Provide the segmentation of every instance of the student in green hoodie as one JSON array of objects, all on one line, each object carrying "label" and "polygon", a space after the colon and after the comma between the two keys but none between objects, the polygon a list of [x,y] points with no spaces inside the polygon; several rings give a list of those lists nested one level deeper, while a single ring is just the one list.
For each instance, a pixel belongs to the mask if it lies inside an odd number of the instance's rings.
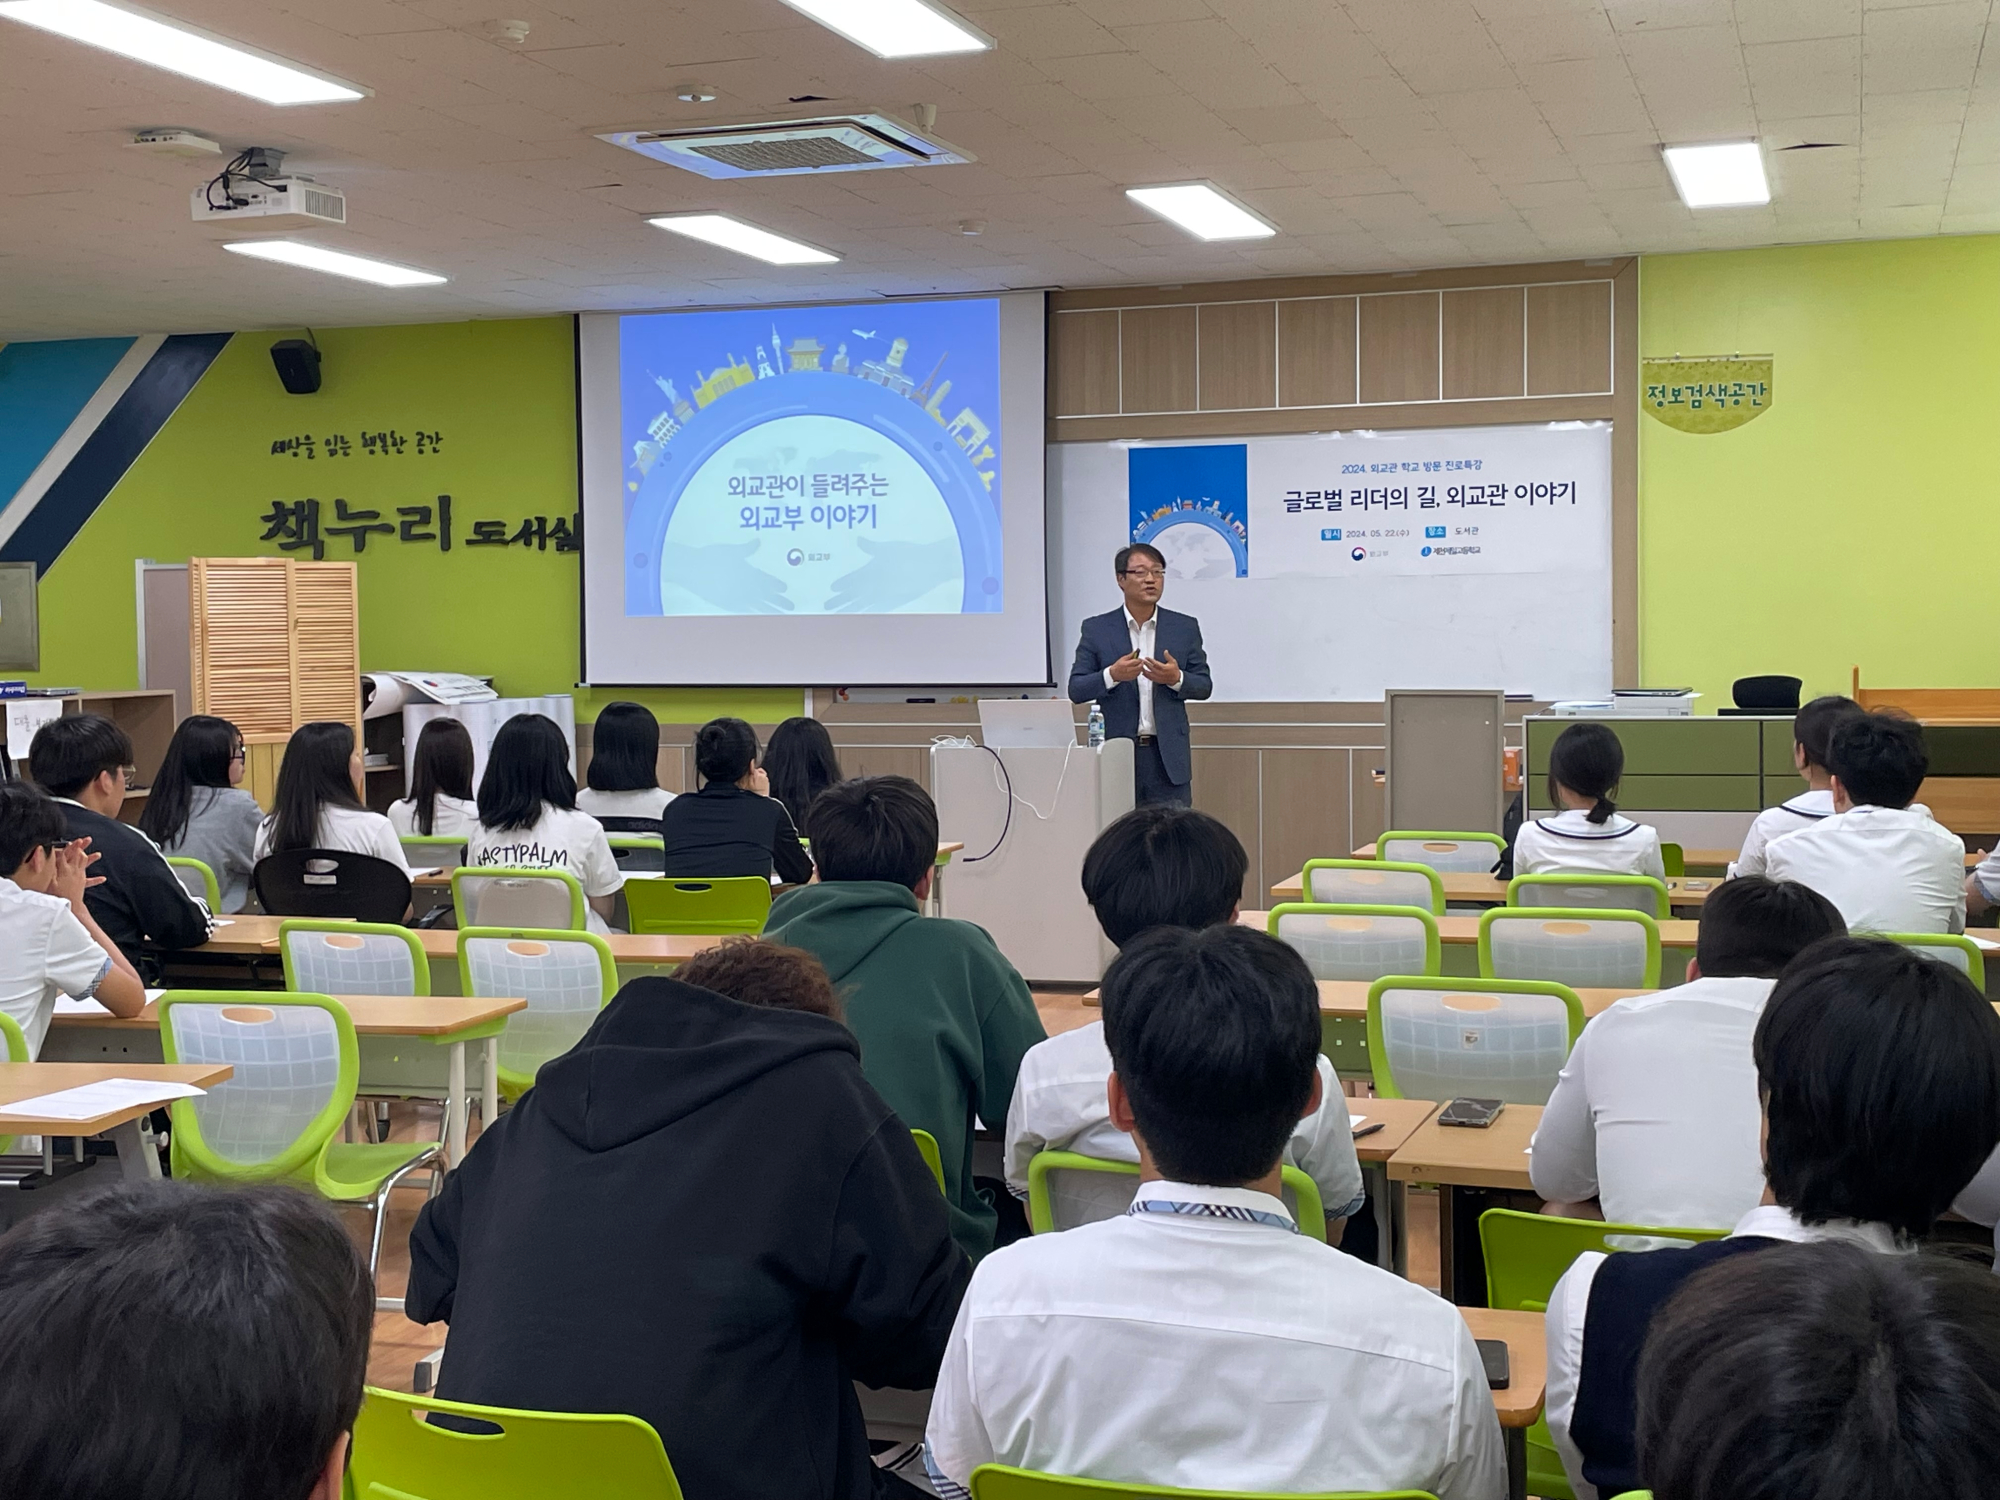
[{"label": "student in green hoodie", "polygon": [[765,936],[817,955],[842,993],[848,1026],[861,1043],[863,1073],[907,1126],[927,1130],[940,1144],[953,1237],[975,1260],[994,1248],[998,1217],[993,1200],[972,1183],[972,1138],[976,1118],[997,1131],[1007,1118],[1020,1060],[1046,1034],[1026,983],[983,929],[969,922],[920,915],[933,877],[938,831],[936,807],[921,786],[905,776],[873,776],[841,782],[821,793],[811,808],[808,828],[820,882],[786,893],[773,904]]}]

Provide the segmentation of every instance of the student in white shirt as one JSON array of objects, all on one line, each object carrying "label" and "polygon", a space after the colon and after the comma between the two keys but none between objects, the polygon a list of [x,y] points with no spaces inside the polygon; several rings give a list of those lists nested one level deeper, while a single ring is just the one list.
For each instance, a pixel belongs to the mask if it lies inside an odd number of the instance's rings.
[{"label": "student in white shirt", "polygon": [[470,734],[460,721],[445,716],[426,721],[411,757],[411,796],[391,802],[387,816],[398,837],[465,837],[476,827],[478,816],[473,790],[475,756]]},{"label": "student in white shirt", "polygon": [[1424,1289],[1300,1234],[1279,1196],[1281,1153],[1299,1118],[1320,1105],[1318,991],[1303,960],[1281,942],[1236,924],[1155,931],[1126,946],[1103,979],[1105,1029],[1116,1070],[1106,1083],[1111,1119],[1137,1141],[1142,1185],[1126,1215],[1006,1245],[980,1262],[960,1308],[932,1398],[926,1463],[940,1495],[965,1497],[974,1469],[989,1462],[1114,1483],[1277,1493],[1424,1490],[1444,1500],[1498,1500],[1508,1488],[1501,1436],[1473,1337],[1456,1309]]},{"label": "student in white shirt", "polygon": [[1625,758],[1621,743],[1607,726],[1582,721],[1563,730],[1551,750],[1547,795],[1560,810],[1556,816],[1536,820],[1520,828],[1514,848],[1514,871],[1519,874],[1587,872],[1648,875],[1664,879],[1665,871],[1657,830],[1619,815],[1611,798],[1622,776]]},{"label": "student in white shirt", "polygon": [[1840,909],[1851,932],[1961,933],[1967,906],[1963,840],[1935,822],[1927,808],[1913,801],[1925,777],[1929,763],[1919,724],[1897,713],[1879,712],[1851,715],[1836,727],[1828,751],[1834,814],[1811,827],[1777,838],[1766,850],[1765,869],[1773,879],[1796,880],[1822,893]]},{"label": "student in white shirt", "polygon": [[1532,1141],[1531,1177],[1551,1211],[1573,1217],[1596,1215],[1586,1200],[1598,1199],[1603,1218],[1615,1223],[1728,1229],[1757,1204],[1764,1189],[1758,1084],[1752,1049],[1756,1026],[1779,973],[1812,942],[1847,931],[1833,904],[1804,886],[1751,876],[1729,881],[1712,894],[1703,912],[1687,984],[1619,1001],[1589,1022],[1570,1053]]},{"label": "student in white shirt", "polygon": [[[1194,930],[1235,920],[1248,859],[1237,837],[1214,817],[1175,804],[1153,804],[1126,814],[1105,829],[1089,849],[1082,867],[1082,889],[1108,939],[1121,948],[1146,931],[1165,926]],[[1039,1042],[1023,1056],[1007,1118],[1004,1149],[1007,1184],[1019,1198],[1027,1195],[1029,1164],[1039,1150],[1064,1150],[1126,1163],[1139,1160],[1133,1138],[1111,1122],[1105,1090],[1112,1066],[1101,1020]],[[1285,1147],[1284,1161],[1303,1169],[1320,1187],[1329,1241],[1338,1245],[1345,1220],[1366,1202],[1346,1101],[1324,1054],[1318,1062],[1322,1106],[1300,1119]],[[1126,1192],[1128,1179],[1106,1179],[1109,1198]]]},{"label": "student in white shirt", "polygon": [[1844,719],[1863,710],[1851,699],[1838,695],[1824,695],[1805,704],[1795,717],[1793,758],[1796,767],[1808,783],[1808,790],[1760,813],[1747,833],[1737,861],[1729,867],[1730,876],[1765,874],[1765,850],[1773,839],[1814,826],[1834,813],[1831,773],[1828,766],[1832,733]]},{"label": "student in white shirt", "polygon": [[569,769],[569,747],[561,729],[547,716],[529,713],[512,716],[496,735],[478,791],[480,821],[468,840],[467,861],[470,866],[566,870],[577,878],[588,903],[587,923],[591,931],[606,933],[616,894],[624,882],[601,824],[577,808],[575,781]]},{"label": "student in white shirt", "polygon": [[0,1010],[21,1026],[31,1060],[38,1057],[59,994],[96,999],[116,1016],[137,1016],[146,1004],[142,980],[118,947],[105,935],[86,904],[83,893],[91,884],[89,838],[68,839],[63,809],[37,788],[19,781],[0,785],[0,891]]},{"label": "student in white shirt", "polygon": [[321,721],[302,725],[288,740],[275,791],[273,812],[260,827],[254,854],[259,861],[271,853],[297,849],[345,851],[380,858],[407,873],[408,865],[394,830],[385,815],[368,810],[362,800],[363,761],[351,726],[341,722]]},{"label": "student in white shirt", "polygon": [[1765,1123],[1766,1203],[1746,1213],[1728,1238],[1690,1247],[1579,1256],[1554,1288],[1546,1313],[1548,1364],[1546,1419],[1578,1500],[1613,1496],[1641,1485],[1636,1456],[1636,1372],[1653,1316],[1695,1274],[1717,1263],[1782,1243],[1837,1239],[1882,1253],[1907,1253],[1963,1191],[2000,1139],[2000,1016],[1959,971],[1886,941],[1828,938],[1787,968],[1766,1006],[1753,1043]]},{"label": "student in white shirt", "polygon": [[656,715],[639,703],[615,702],[605,706],[593,726],[591,759],[586,769],[586,788],[577,793],[577,808],[594,817],[659,819],[674,795],[659,787],[657,767],[661,735]]}]

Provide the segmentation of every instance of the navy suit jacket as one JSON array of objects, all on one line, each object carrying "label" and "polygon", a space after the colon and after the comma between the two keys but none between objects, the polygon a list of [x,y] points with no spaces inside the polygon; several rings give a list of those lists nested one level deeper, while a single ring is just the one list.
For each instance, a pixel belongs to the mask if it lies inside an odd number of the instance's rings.
[{"label": "navy suit jacket", "polygon": [[[1152,695],[1158,746],[1167,775],[1178,785],[1192,781],[1187,702],[1209,699],[1213,685],[1197,619],[1156,606],[1155,659],[1171,654],[1184,673],[1178,690],[1155,683]],[[1104,670],[1131,651],[1131,637],[1123,607],[1084,620],[1068,689],[1072,702],[1100,701],[1109,738],[1137,738],[1139,719],[1138,680],[1116,684],[1107,692],[1104,685]]]}]

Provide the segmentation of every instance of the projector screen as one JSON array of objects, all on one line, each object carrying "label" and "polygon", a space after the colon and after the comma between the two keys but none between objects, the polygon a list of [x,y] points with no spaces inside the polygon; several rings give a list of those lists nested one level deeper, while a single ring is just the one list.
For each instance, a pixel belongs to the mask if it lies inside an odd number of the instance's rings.
[{"label": "projector screen", "polygon": [[579,318],[585,680],[602,685],[1025,685],[1049,681],[1045,571],[1044,298],[1034,295],[643,314],[585,314]]}]

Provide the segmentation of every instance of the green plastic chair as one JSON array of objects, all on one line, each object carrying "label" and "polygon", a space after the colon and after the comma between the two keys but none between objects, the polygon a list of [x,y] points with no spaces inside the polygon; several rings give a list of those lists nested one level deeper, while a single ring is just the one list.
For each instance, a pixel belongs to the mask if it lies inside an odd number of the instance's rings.
[{"label": "green plastic chair", "polygon": [[936,1181],[941,1193],[946,1191],[946,1182],[939,1145],[934,1136],[927,1131],[913,1127],[911,1133],[914,1143]]},{"label": "green plastic chair", "polygon": [[1315,904],[1365,904],[1422,906],[1439,916],[1445,913],[1445,893],[1437,870],[1425,864],[1377,859],[1372,861],[1347,859],[1315,859],[1305,862],[1301,880],[1304,901]]},{"label": "green plastic chair", "polygon": [[1599,873],[1546,873],[1514,876],[1508,887],[1507,905],[1518,907],[1555,907],[1567,909],[1626,909],[1644,911],[1660,920],[1671,915],[1670,894],[1664,882],[1652,876]]},{"label": "green plastic chair", "polygon": [[1173,1500],[1435,1500],[1427,1491],[1373,1492],[1319,1492],[1309,1496],[1289,1491],[1284,1497],[1271,1492],[1193,1490],[1058,1476],[993,1463],[977,1467],[970,1476],[970,1492],[974,1500],[1076,1500],[1077,1496],[1099,1500],[1138,1500],[1142,1497],[1169,1497]]},{"label": "green plastic chair", "polygon": [[412,869],[431,868],[449,871],[463,865],[468,839],[462,836],[408,834],[398,836],[407,863]]},{"label": "green plastic chair", "polygon": [[[640,1418],[621,1414],[578,1414],[515,1410],[439,1400],[369,1387],[353,1430],[348,1482],[352,1500],[544,1500],[556,1496],[588,1497],[592,1500],[682,1500],[682,1492],[657,1432]],[[499,1431],[466,1433],[431,1424],[424,1419],[433,1412],[471,1419]]]},{"label": "green plastic chair", "polygon": [[433,1195],[442,1182],[444,1155],[438,1142],[343,1143],[335,1138],[355,1101],[359,1062],[355,1033],[346,1009],[327,995],[257,991],[168,991],[158,1002],[161,1045],[166,1062],[230,1064],[234,1074],[198,1098],[172,1100],[170,1150],[174,1177],[230,1184],[290,1180],[309,1185],[334,1202],[366,1204],[374,1221],[368,1270],[372,1279],[378,1265],[388,1195],[412,1170],[430,1167]]},{"label": "green plastic chair", "polygon": [[1399,905],[1308,903],[1282,903],[1267,913],[1267,932],[1300,952],[1317,979],[1373,980],[1388,974],[1417,973],[1436,975],[1441,972],[1441,945],[1436,915],[1423,908]]},{"label": "green plastic chair", "polygon": [[[17,1022],[4,1013],[0,1013],[0,1039],[4,1039],[7,1062],[19,1063],[33,1061],[26,1043],[25,1036]],[[8,1154],[14,1143],[15,1137],[11,1135],[0,1136],[0,1155]]]},{"label": "green plastic chair", "polygon": [[1481,916],[1476,944],[1481,977],[1552,980],[1573,987],[1658,988],[1661,963],[1660,933],[1654,919],[1641,912],[1611,909],[1520,908],[1511,906],[1490,909]]},{"label": "green plastic chair", "polygon": [[771,887],[767,879],[752,876],[705,879],[668,877],[628,879],[624,888],[633,934],[713,935],[761,934],[771,906]]},{"label": "green plastic chair", "polygon": [[[1544,1312],[1556,1283],[1579,1255],[1589,1251],[1616,1253],[1625,1248],[1613,1240],[1631,1236],[1696,1243],[1726,1236],[1727,1230],[1630,1226],[1495,1209],[1480,1215],[1480,1238],[1486,1266],[1488,1304],[1492,1308]],[[1545,1420],[1539,1419],[1527,1432],[1527,1493],[1548,1500],[1575,1500]]]},{"label": "green plastic chair", "polygon": [[278,933],[286,990],[333,995],[421,996],[431,994],[429,961],[419,937],[410,929],[401,925],[300,919],[284,919]]},{"label": "green plastic chair", "polygon": [[[1101,1159],[1067,1151],[1040,1151],[1029,1163],[1029,1223],[1034,1234],[1058,1231],[1048,1178],[1052,1172],[1072,1171],[1137,1178],[1141,1172],[1138,1164]],[[1284,1193],[1301,1233],[1325,1243],[1325,1208],[1316,1183],[1298,1167],[1286,1163],[1281,1169]]]},{"label": "green plastic chair", "polygon": [[190,895],[205,900],[211,914],[220,915],[222,911],[219,882],[212,868],[203,861],[196,858],[184,856],[166,856],[168,865],[174,869],[177,876]]},{"label": "green plastic chair", "polygon": [[1419,831],[1397,830],[1382,834],[1375,843],[1375,859],[1423,864],[1441,872],[1462,873],[1490,873],[1506,849],[1505,839],[1491,832]]},{"label": "green plastic chair", "polygon": [[1653,1500],[1653,1492],[1649,1490],[1627,1491],[1620,1496],[1612,1497],[1612,1500]]},{"label": "green plastic chair", "polygon": [[664,840],[662,835],[607,833],[607,841],[619,869],[626,872],[658,872],[664,869]]},{"label": "green plastic chair", "polygon": [[1669,878],[1680,878],[1685,876],[1686,866],[1684,847],[1680,843],[1664,842],[1660,845],[1665,875]]},{"label": "green plastic chair", "polygon": [[459,867],[451,873],[451,888],[457,927],[490,926],[582,930],[587,926],[585,899],[579,880],[566,870],[513,867]]},{"label": "green plastic chair", "polygon": [[619,988],[615,958],[605,938],[581,929],[461,928],[456,941],[461,992],[474,997],[525,997],[529,1007],[510,1016],[500,1037],[497,1077],[503,1095],[511,1101],[532,1087],[540,1066],[567,1051],[579,1040]]},{"label": "green plastic chair", "polygon": [[1368,994],[1368,1050],[1376,1093],[1382,1097],[1445,1100],[1457,1097],[1497,1098],[1509,1103],[1545,1104],[1586,1020],[1580,998],[1566,985],[1547,981],[1393,976],[1375,981]]},{"label": "green plastic chair", "polygon": [[1985,963],[1982,951],[1972,939],[1961,934],[1882,933],[1877,935],[1885,940],[1901,944],[1964,972],[1976,989],[1985,990]]}]

